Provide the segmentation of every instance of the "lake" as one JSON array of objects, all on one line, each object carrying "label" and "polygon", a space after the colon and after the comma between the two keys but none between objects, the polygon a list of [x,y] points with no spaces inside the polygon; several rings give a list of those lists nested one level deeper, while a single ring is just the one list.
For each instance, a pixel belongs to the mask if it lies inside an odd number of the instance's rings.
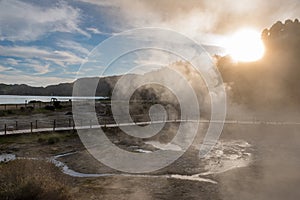
[{"label": "lake", "polygon": [[76,100],[95,99],[105,99],[108,97],[81,97],[63,96],[30,96],[12,95],[0,95],[0,104],[23,104],[26,102],[28,103],[29,101],[34,100],[45,102],[50,102],[51,100],[51,98],[55,98],[59,101],[69,101],[69,99]]}]

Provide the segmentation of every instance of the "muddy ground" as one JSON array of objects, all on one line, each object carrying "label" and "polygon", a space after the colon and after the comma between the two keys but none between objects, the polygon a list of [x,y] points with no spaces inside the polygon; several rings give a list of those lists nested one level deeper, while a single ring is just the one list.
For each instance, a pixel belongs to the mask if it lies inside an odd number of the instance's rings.
[{"label": "muddy ground", "polygon": [[[244,166],[233,166],[231,170],[228,169],[223,172],[216,172],[202,177],[215,181],[217,184],[208,182],[174,178],[162,176],[122,176],[121,173],[106,166],[100,163],[96,160],[88,153],[75,133],[71,132],[38,134],[34,135],[12,136],[0,137],[0,154],[7,153],[15,154],[18,157],[41,157],[43,158],[69,152],[77,152],[68,156],[59,158],[59,160],[65,163],[71,169],[81,173],[112,173],[116,176],[85,178],[87,177],[72,177],[70,184],[72,187],[72,193],[76,199],[222,199],[226,200],[251,199],[299,199],[300,195],[300,175],[299,171],[300,161],[300,138],[298,126],[275,126],[261,124],[263,125],[225,125],[220,141],[245,141],[251,145],[247,151],[251,153],[251,162]],[[171,174],[190,175],[205,172],[207,163],[203,162],[197,158],[197,144],[194,144],[183,156],[171,165],[157,172],[152,173],[152,175],[162,175]],[[112,136],[118,132],[118,130],[109,130],[112,140],[121,147],[129,151],[134,151],[131,144],[120,142],[120,138]],[[135,146],[150,150],[155,150],[155,148],[145,144],[143,141],[135,141]],[[49,143],[49,138],[59,138],[57,142]],[[226,155],[220,155],[220,159]]]}]

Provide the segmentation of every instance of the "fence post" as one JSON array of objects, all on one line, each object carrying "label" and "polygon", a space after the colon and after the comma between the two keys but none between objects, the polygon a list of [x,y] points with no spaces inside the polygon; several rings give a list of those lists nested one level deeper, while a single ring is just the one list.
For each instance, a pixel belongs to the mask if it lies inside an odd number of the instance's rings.
[{"label": "fence post", "polygon": [[38,129],[38,120],[35,120],[35,129]]},{"label": "fence post", "polygon": [[18,121],[16,121],[15,128],[17,131],[18,129]]},{"label": "fence post", "polygon": [[55,131],[56,125],[56,120],[54,118],[53,125],[53,131]]},{"label": "fence post", "polygon": [[33,131],[33,122],[30,123],[31,129],[31,134]]},{"label": "fence post", "polygon": [[4,132],[6,136],[7,133],[7,125],[5,123],[4,128]]},{"label": "fence post", "polygon": [[75,123],[73,119],[73,131],[75,131]]}]

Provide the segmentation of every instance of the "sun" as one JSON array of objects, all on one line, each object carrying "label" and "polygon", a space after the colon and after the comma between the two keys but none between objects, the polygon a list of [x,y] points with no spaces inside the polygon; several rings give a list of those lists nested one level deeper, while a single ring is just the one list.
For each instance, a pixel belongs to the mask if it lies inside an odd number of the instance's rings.
[{"label": "sun", "polygon": [[253,62],[258,60],[262,58],[264,54],[265,50],[264,45],[261,39],[261,35],[259,32],[252,29],[242,29],[237,32],[231,37],[230,37],[226,47],[227,52],[234,60],[244,62]]}]

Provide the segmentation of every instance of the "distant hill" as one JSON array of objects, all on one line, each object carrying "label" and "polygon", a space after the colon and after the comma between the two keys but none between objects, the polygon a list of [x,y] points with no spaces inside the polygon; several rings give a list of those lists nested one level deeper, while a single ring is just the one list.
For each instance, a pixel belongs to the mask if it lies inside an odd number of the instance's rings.
[{"label": "distant hill", "polygon": [[[11,85],[3,84],[4,83],[0,84],[0,95],[24,95],[45,96],[72,96],[73,87],[74,83],[61,83],[57,85],[52,85],[45,87],[34,87],[23,84],[15,84]],[[113,86],[117,81],[120,78],[117,76],[110,76],[112,77],[97,78],[95,79],[99,79],[99,82],[96,94],[98,96],[110,96],[111,94],[111,90]],[[84,81],[88,83],[90,78],[82,78],[75,81]]]},{"label": "distant hill", "polygon": [[[178,100],[176,95],[181,95],[183,101],[189,103],[190,99],[189,100],[190,95],[185,93],[188,91],[186,87],[188,85],[193,88],[198,100],[202,110],[202,114],[209,113],[209,106],[203,106],[209,103],[207,98],[208,94],[207,88],[200,75],[188,62],[178,61],[166,67],[161,68],[157,70],[148,72],[144,74],[127,74],[126,76],[131,83],[126,85],[119,91],[124,92],[124,97],[128,91],[128,87],[137,88],[131,98],[134,100],[147,100],[156,102],[158,101],[163,103],[169,107],[176,109],[180,108]],[[72,83],[63,83],[56,85],[52,85],[45,87],[33,87],[26,85],[12,85],[0,84],[0,95],[32,95],[36,96],[40,95],[49,96],[72,96],[73,90],[73,86],[76,85],[79,92],[80,92],[80,96],[90,96],[89,90],[94,87],[95,80],[99,83],[96,92],[96,96],[111,97],[115,85],[122,76],[110,76],[100,78],[96,77],[79,79]],[[180,91],[180,94],[174,94],[170,88],[165,87],[163,83],[159,84],[153,83],[153,80],[159,80],[163,82],[168,80],[169,85],[173,85],[176,87],[176,91]],[[180,80],[173,77],[178,76],[178,74],[186,78]],[[140,80],[150,84],[144,84],[140,86]]]}]

